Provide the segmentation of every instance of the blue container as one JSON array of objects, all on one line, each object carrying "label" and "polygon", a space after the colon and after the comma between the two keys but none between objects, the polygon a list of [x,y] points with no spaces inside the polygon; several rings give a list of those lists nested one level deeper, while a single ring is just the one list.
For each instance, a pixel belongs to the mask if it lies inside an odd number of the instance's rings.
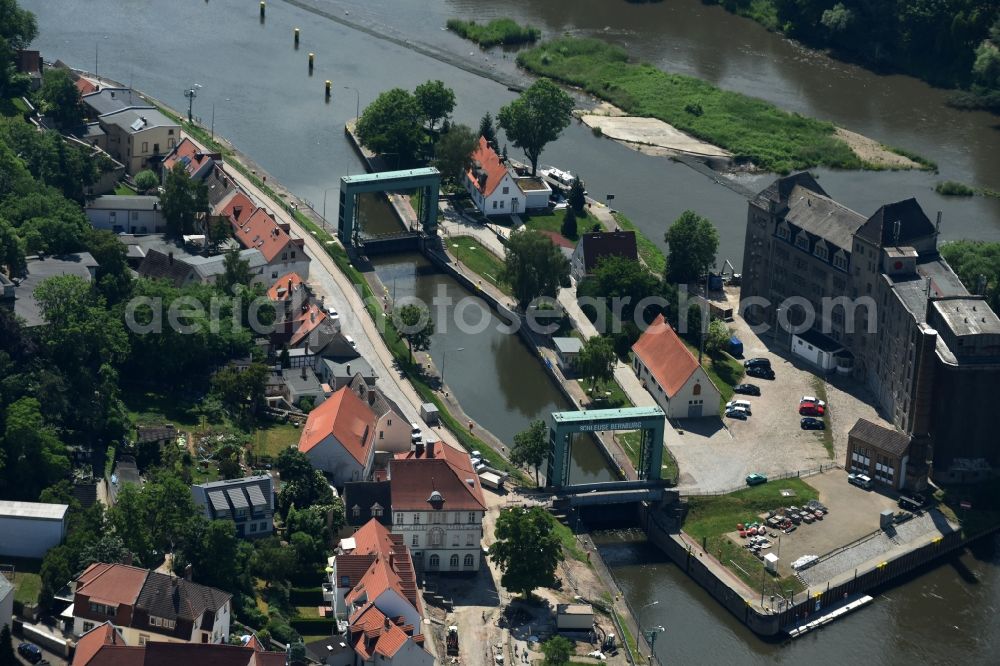
[{"label": "blue container", "polygon": [[733,357],[739,358],[743,356],[744,350],[742,341],[736,336],[731,336],[729,343],[729,352]]}]

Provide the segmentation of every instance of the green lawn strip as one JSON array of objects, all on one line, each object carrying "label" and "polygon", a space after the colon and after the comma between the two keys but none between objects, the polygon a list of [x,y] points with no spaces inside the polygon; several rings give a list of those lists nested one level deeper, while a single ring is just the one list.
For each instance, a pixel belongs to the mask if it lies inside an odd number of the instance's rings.
[{"label": "green lawn strip", "polygon": [[570,556],[579,561],[585,563],[590,564],[585,552],[581,548],[575,536],[570,528],[562,523],[553,515],[547,513],[553,525],[553,531],[559,539],[563,548]]},{"label": "green lawn strip", "polygon": [[[638,470],[639,462],[640,436],[639,431],[615,432],[614,437],[619,443],[634,467]],[[661,478],[676,480],[679,474],[679,469],[675,459],[669,451],[664,445],[661,469]]]},{"label": "green lawn strip", "polygon": [[613,215],[621,230],[632,231],[636,234],[637,250],[640,258],[653,273],[660,277],[664,276],[666,265],[666,258],[663,252],[652,240],[647,237],[626,217],[622,213],[615,211]]},{"label": "green lawn strip", "polygon": [[131,196],[137,194],[136,190],[125,184],[120,182],[116,184],[114,192],[115,195],[124,196]]},{"label": "green lawn strip", "polygon": [[499,276],[504,267],[504,262],[472,236],[460,236],[448,237],[445,241],[449,252],[466,267],[492,284],[509,296],[511,295],[510,286],[500,282]]},{"label": "green lawn strip", "polygon": [[577,234],[568,237],[563,235],[562,228],[567,208],[540,213],[522,214],[521,218],[527,228],[535,230],[551,232],[560,235],[575,246],[579,239],[581,233],[589,232],[596,220],[588,216],[585,212],[577,217]]},{"label": "green lawn strip", "polygon": [[15,602],[23,604],[32,604],[37,603],[41,588],[41,580],[39,575],[41,560],[21,558],[4,557],[0,562],[5,565],[12,565],[14,569],[13,577],[9,574],[5,574],[10,582],[15,586],[14,598]]},{"label": "green lawn strip", "polygon": [[260,428],[253,435],[253,451],[258,456],[269,456],[274,459],[284,450],[298,443],[302,431],[291,424],[270,423]]},{"label": "green lawn strip", "polygon": [[536,75],[546,76],[580,88],[634,115],[658,118],[694,136],[730,151],[739,160],[749,160],[763,169],[780,173],[817,166],[851,169],[867,167],[846,143],[836,138],[834,124],[782,110],[768,102],[731,91],[723,90],[697,78],[665,72],[648,64],[630,62],[624,49],[595,38],[562,37],[520,53],[517,59],[518,64]]},{"label": "green lawn strip", "polygon": [[830,407],[827,395],[826,384],[822,378],[818,377],[814,377],[812,382],[815,396],[827,404],[822,419],[825,425],[824,430],[819,433],[821,441],[830,459],[834,459],[835,455],[832,427],[829,414]]},{"label": "green lawn strip", "polygon": [[[592,399],[592,407],[596,409],[612,409],[633,407],[634,405],[616,380],[612,379],[608,382],[598,381],[593,391],[589,391],[589,380],[577,380],[581,389]],[[609,391],[611,395],[606,395]]]},{"label": "green lawn strip", "polygon": [[201,422],[193,404],[186,402],[174,393],[160,394],[140,390],[123,390],[123,401],[131,421],[137,425],[161,425],[166,422],[172,423],[180,429],[198,427]]},{"label": "green lawn strip", "polygon": [[447,20],[446,26],[449,30],[485,48],[498,45],[514,45],[535,42],[540,36],[542,31],[529,25],[522,26],[510,18],[500,18],[492,20],[488,23],[482,24],[472,20],[467,21],[454,18]]},{"label": "green lawn strip", "polygon": [[624,644],[628,646],[631,651],[637,663],[644,663],[645,661],[640,653],[636,639],[632,634],[631,630],[628,625],[612,606],[611,612],[617,620],[623,634],[621,638]]},{"label": "green lawn strip", "polygon": [[[709,553],[714,556],[749,586],[759,592],[763,580],[766,594],[777,594],[787,590],[802,591],[802,585],[792,577],[778,579],[768,574],[762,576],[763,564],[738,544],[724,535],[735,530],[737,524],[757,521],[767,511],[792,504],[799,505],[818,497],[818,492],[801,479],[789,478],[751,487],[726,495],[710,497],[692,497],[688,499],[689,511],[683,527],[684,531],[700,542],[704,539]],[[784,498],[780,492],[785,489],[794,491],[794,495]]]},{"label": "green lawn strip", "polygon": [[[744,370],[741,363],[725,354],[719,354],[713,355],[705,354],[701,365],[720,392],[719,414],[723,413],[725,404],[734,397],[733,386],[743,378]],[[683,338],[684,343],[697,359],[699,351],[698,346]]]}]

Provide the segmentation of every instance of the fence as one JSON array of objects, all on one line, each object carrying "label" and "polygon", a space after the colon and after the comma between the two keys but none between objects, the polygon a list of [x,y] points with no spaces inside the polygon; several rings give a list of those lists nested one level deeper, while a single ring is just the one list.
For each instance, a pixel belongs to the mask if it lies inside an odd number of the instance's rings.
[{"label": "fence", "polygon": [[[835,469],[843,469],[843,466],[837,463],[831,463],[819,467],[785,473],[768,477],[769,482],[779,481],[790,478],[805,478]],[[737,491],[746,489],[747,485],[738,485],[723,490],[713,491],[682,491],[682,496],[717,496],[726,495]]]}]

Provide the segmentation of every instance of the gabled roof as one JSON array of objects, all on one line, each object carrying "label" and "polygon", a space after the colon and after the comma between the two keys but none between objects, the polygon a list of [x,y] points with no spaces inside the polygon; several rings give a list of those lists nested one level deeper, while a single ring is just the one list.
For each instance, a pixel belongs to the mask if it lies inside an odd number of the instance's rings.
[{"label": "gabled roof", "polygon": [[371,659],[374,654],[379,654],[386,658],[392,658],[405,644],[410,637],[398,624],[390,619],[381,611],[372,604],[368,604],[357,611],[351,617],[350,630],[355,649],[358,655],[366,660]]},{"label": "gabled roof", "polygon": [[91,93],[82,95],[81,101],[93,110],[95,114],[99,116],[128,108],[153,109],[139,94],[128,88],[116,87],[106,87]]},{"label": "gabled roof", "polygon": [[294,331],[289,341],[289,347],[295,347],[302,343],[305,339],[327,319],[328,315],[316,303],[310,303],[303,312],[298,315],[294,320]]},{"label": "gabled roof", "polygon": [[99,625],[81,636],[77,643],[72,664],[74,666],[87,666],[93,663],[96,655],[106,646],[126,646],[125,642],[112,623],[109,621]]},{"label": "gabled roof", "polygon": [[634,231],[616,231],[612,232],[584,233],[581,242],[585,269],[588,273],[593,271],[604,258],[611,257],[622,257],[632,260],[638,260],[636,237]]},{"label": "gabled roof", "polygon": [[164,171],[170,171],[178,161],[183,164],[185,171],[190,177],[201,173],[212,166],[216,161],[222,158],[218,153],[205,153],[202,148],[185,136],[163,160],[162,167]]},{"label": "gabled roof", "polygon": [[[441,441],[428,443],[421,456],[412,451],[399,454],[390,463],[389,471],[393,509],[429,511],[438,509],[476,511],[485,510],[485,500],[478,476],[474,470],[467,452],[455,449]],[[443,498],[443,504],[436,507],[428,500],[435,491]]]},{"label": "gabled roof", "polygon": [[271,287],[267,291],[268,298],[273,302],[288,300],[304,283],[301,277],[295,272],[290,272],[278,278]]},{"label": "gabled roof", "polygon": [[[345,483],[343,496],[347,522],[351,525],[362,525],[373,519],[385,525],[391,525],[391,500],[390,483],[386,481],[367,481],[365,482],[349,482]],[[381,517],[372,516],[372,508],[376,503],[384,509]],[[354,510],[357,506],[359,511],[355,518]]]},{"label": "gabled roof", "polygon": [[409,602],[418,615],[422,615],[422,604],[410,553],[403,541],[403,536],[391,533],[388,528],[372,518],[353,535],[354,548],[349,554],[337,556],[337,575],[341,577],[347,576],[352,588],[345,598],[348,604],[354,605],[365,599],[374,601],[387,590],[392,590]]},{"label": "gabled roof", "polygon": [[253,213],[257,208],[256,204],[241,190],[236,189],[232,191],[223,198],[215,208],[216,214],[230,219],[233,224],[245,222]]},{"label": "gabled roof", "polygon": [[34,520],[64,521],[69,505],[62,504],[0,500],[0,517],[20,518]]},{"label": "gabled roof", "polygon": [[[376,418],[371,409],[346,387],[344,386],[310,413],[299,442],[299,450],[305,453],[324,442],[330,435],[361,464],[365,465],[374,443]],[[328,445],[338,445],[331,441]]]},{"label": "gabled roof", "polygon": [[[865,217],[826,196],[799,185],[791,189],[786,200],[788,209],[785,215],[786,220],[797,227],[823,239],[848,252],[853,249],[853,236],[865,223]],[[789,240],[794,243],[794,236]]]},{"label": "gabled roof", "polygon": [[910,444],[910,437],[903,432],[876,424],[860,417],[849,432],[849,438],[854,438],[888,453],[896,455],[903,455],[907,450]]},{"label": "gabled roof", "polygon": [[774,180],[767,188],[759,192],[754,202],[761,206],[768,202],[775,204],[781,204],[787,201],[793,189],[798,186],[805,188],[817,194],[829,196],[809,172],[800,172]]},{"label": "gabled roof", "polygon": [[145,569],[119,564],[93,563],[77,579],[76,594],[86,595],[91,601],[103,603],[110,605],[135,605],[144,585],[149,572]]},{"label": "gabled roof", "polygon": [[137,270],[140,276],[148,278],[166,280],[176,287],[182,286],[190,280],[195,272],[192,267],[180,259],[150,248]]},{"label": "gabled roof", "polygon": [[232,595],[217,589],[197,584],[187,580],[154,571],[150,571],[137,600],[136,607],[146,610],[149,614],[166,619],[181,619],[193,621],[197,620],[207,611],[215,613],[231,599]]},{"label": "gabled roof", "polygon": [[[931,222],[915,199],[909,199],[881,206],[858,231],[858,235],[880,246],[902,246],[909,245],[911,241],[933,235],[936,231],[935,225]],[[897,220],[899,229],[898,240],[896,236]]]},{"label": "gabled roof", "polygon": [[661,314],[643,333],[638,341],[633,345],[632,350],[640,359],[669,398],[677,394],[699,367],[697,360]]},{"label": "gabled roof", "polygon": [[76,78],[75,85],[81,96],[97,91],[97,86],[91,81],[83,77]]},{"label": "gabled roof", "polygon": [[125,108],[105,113],[100,117],[103,122],[117,126],[127,133],[132,134],[157,127],[179,127],[176,123],[155,108]]},{"label": "gabled roof", "polygon": [[291,238],[288,234],[266,210],[258,208],[247,218],[240,217],[239,221],[231,219],[234,237],[246,248],[254,248],[259,249],[269,263],[289,244]]},{"label": "gabled roof", "polygon": [[[468,170],[467,177],[475,188],[479,190],[484,196],[490,196],[508,173],[506,168],[502,163],[499,156],[490,146],[484,137],[480,137],[478,146],[472,154],[471,159],[474,167]],[[478,174],[485,174],[485,180],[481,183]]]}]

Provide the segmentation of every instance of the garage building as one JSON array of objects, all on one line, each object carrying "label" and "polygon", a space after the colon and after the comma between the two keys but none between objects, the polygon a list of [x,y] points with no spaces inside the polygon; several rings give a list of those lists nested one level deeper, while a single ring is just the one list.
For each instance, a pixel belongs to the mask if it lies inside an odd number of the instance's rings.
[{"label": "garage building", "polygon": [[66,516],[69,505],[10,501],[0,501],[0,534],[11,535],[16,533],[17,539],[0,539],[0,556],[32,558],[37,559],[41,558],[52,548],[61,544],[66,535]]}]

